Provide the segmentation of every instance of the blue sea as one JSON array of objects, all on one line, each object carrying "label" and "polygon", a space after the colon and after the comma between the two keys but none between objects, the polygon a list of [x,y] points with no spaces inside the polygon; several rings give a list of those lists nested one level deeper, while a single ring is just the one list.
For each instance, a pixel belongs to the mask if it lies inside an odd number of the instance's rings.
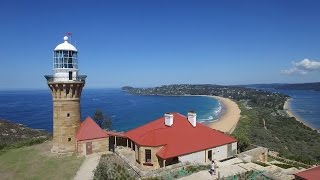
[{"label": "blue sea", "polygon": [[[112,129],[119,131],[125,131],[134,128],[161,117],[166,112],[177,112],[186,115],[189,110],[193,110],[197,112],[198,121],[203,122],[217,120],[223,111],[219,102],[212,98],[200,96],[145,96],[131,95],[118,89],[84,89],[81,100],[81,107],[82,119],[88,116],[93,116],[95,110],[99,108],[105,113],[109,115],[112,119]],[[33,128],[39,129],[43,129],[52,133],[52,98],[49,89],[45,90],[6,91],[0,91],[0,119],[6,119],[17,123],[21,123]],[[284,90],[271,90],[286,94],[292,97],[290,108],[292,112],[311,126],[316,129],[320,129],[320,91]]]},{"label": "blue sea", "polygon": [[[92,117],[96,109],[99,108],[105,113],[109,115],[112,119],[112,129],[119,131],[125,131],[139,126],[163,116],[164,112],[178,112],[184,115],[186,115],[189,110],[193,110],[197,112],[197,117],[198,121],[212,121],[218,118],[221,111],[221,106],[219,102],[213,98],[198,96],[145,96],[131,95],[118,89],[84,89],[82,94],[81,103],[81,108],[82,120],[88,116]],[[43,129],[52,133],[52,99],[49,88],[45,90],[7,91],[0,91],[0,119],[6,119],[18,123],[24,124],[30,127],[38,129]]]},{"label": "blue sea", "polygon": [[290,96],[291,98],[289,108],[293,113],[296,116],[310,126],[316,129],[320,130],[320,91],[315,91],[295,90],[277,90],[277,91]]}]

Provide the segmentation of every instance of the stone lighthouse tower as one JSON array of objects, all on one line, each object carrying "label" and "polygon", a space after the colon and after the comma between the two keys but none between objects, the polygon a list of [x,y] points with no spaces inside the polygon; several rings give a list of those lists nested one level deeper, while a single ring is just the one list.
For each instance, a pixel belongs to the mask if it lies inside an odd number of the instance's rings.
[{"label": "stone lighthouse tower", "polygon": [[80,109],[80,100],[82,89],[85,84],[86,75],[79,75],[78,63],[77,56],[78,51],[73,45],[68,42],[68,38],[66,35],[64,38],[64,42],[60,44],[54,49],[53,62],[53,75],[46,75],[47,83],[50,89],[52,94],[53,104],[53,147],[51,151],[57,153],[61,153],[76,152],[76,135],[78,128],[79,130],[81,116]]}]

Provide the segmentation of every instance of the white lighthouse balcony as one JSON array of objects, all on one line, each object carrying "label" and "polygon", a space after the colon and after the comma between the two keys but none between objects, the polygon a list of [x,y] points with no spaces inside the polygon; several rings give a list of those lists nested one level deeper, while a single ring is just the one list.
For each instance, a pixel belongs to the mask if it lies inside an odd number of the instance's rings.
[{"label": "white lighthouse balcony", "polygon": [[45,75],[45,79],[46,78],[48,83],[61,82],[77,82],[75,81],[81,82],[85,82],[85,80],[87,76],[85,75],[68,76],[67,74],[67,76],[64,74],[59,75],[55,74],[56,75]]}]

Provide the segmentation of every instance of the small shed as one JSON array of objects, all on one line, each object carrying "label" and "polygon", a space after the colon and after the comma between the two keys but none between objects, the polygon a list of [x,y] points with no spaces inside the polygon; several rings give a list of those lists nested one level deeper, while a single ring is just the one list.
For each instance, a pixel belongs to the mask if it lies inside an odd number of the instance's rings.
[{"label": "small shed", "polygon": [[94,120],[93,121],[91,117],[87,117],[81,124],[76,136],[77,142],[76,146],[77,152],[77,154],[82,155],[88,155],[94,153],[102,152],[106,152],[109,148],[109,137],[107,133],[96,124]]}]

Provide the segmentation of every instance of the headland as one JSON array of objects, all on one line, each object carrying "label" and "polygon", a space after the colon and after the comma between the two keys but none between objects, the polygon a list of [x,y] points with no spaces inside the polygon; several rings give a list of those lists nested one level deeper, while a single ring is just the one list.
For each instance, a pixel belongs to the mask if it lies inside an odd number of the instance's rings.
[{"label": "headland", "polygon": [[[319,157],[320,137],[319,133],[290,117],[284,112],[283,107],[289,96],[284,94],[244,87],[234,86],[224,86],[205,84],[176,84],[172,85],[164,85],[159,87],[149,88],[142,88],[124,87],[123,90],[132,94],[141,95],[181,95],[218,96],[232,99],[238,104],[241,111],[241,116],[232,134],[239,142],[238,147],[240,151],[244,151],[248,149],[250,144],[266,147],[279,153],[279,156],[308,164],[318,164],[320,161]],[[218,121],[223,124],[226,122],[220,117]],[[304,148],[302,154],[301,149],[299,149],[302,143]],[[234,111],[229,108],[225,108],[225,110]]]}]

